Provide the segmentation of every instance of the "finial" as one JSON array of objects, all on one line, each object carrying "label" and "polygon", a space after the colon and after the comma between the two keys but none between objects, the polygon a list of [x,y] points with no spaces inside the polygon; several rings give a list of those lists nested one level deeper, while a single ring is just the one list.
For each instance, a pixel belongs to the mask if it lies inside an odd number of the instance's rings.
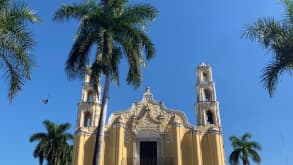
[{"label": "finial", "polygon": [[118,124],[119,123],[122,123],[123,120],[121,114],[117,119]]},{"label": "finial", "polygon": [[145,92],[146,93],[150,93],[150,86],[147,86]]},{"label": "finial", "polygon": [[119,127],[124,127],[125,123],[124,124],[123,119],[121,115],[116,119],[116,126]]},{"label": "finial", "polygon": [[202,67],[207,66],[203,61],[199,66]]},{"label": "finial", "polygon": [[147,101],[152,100],[152,96],[153,97],[149,86],[147,86],[145,92],[143,96],[143,100],[149,100]]}]

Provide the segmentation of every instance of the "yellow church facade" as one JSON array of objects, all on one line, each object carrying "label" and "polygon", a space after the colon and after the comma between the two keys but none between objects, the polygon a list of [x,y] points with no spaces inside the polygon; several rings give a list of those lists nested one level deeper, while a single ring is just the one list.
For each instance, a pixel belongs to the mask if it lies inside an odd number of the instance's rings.
[{"label": "yellow church facade", "polygon": [[[202,64],[197,67],[196,72],[197,81],[196,86],[196,91],[197,99],[195,103],[195,109],[197,121],[196,126],[189,124],[185,115],[182,111],[174,110],[166,108],[161,101],[154,100],[150,88],[147,88],[141,100],[133,103],[129,110],[115,112],[111,114],[104,129],[104,136],[101,165],[225,165],[225,161],[222,131],[218,103],[216,97],[215,85],[212,78],[212,71],[210,65]],[[91,165],[92,163],[95,141],[95,131],[98,124],[100,105],[100,98],[94,91],[89,83],[89,75],[86,75],[83,87],[81,101],[79,104],[78,116],[74,142],[72,165]]]}]

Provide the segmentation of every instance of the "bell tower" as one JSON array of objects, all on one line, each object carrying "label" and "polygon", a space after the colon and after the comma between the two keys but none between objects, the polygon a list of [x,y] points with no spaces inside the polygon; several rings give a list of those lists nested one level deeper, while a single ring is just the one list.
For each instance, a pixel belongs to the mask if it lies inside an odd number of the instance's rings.
[{"label": "bell tower", "polygon": [[218,102],[216,96],[215,84],[212,78],[212,71],[211,66],[203,63],[197,67],[196,72],[197,81],[196,86],[196,91],[197,99],[196,103],[197,125],[200,126],[212,126],[220,128],[221,126],[219,111],[219,107]]},{"label": "bell tower", "polygon": [[91,72],[90,68],[86,68],[86,72],[82,89],[81,99],[78,105],[78,114],[75,132],[73,154],[72,165],[78,165],[91,164],[91,162],[94,150],[95,142],[95,131],[98,125],[99,118],[100,114],[100,95],[101,87],[102,86],[98,85],[98,89],[94,89],[94,85],[91,83],[90,78]]},{"label": "bell tower", "polygon": [[87,69],[84,80],[81,99],[78,108],[78,113],[77,130],[84,128],[86,128],[97,127],[100,113],[99,106],[100,108],[100,96],[99,94],[101,90],[101,86],[99,84],[98,89],[94,89],[92,84],[90,82],[90,77],[91,71],[88,67]]},{"label": "bell tower", "polygon": [[217,100],[215,86],[212,75],[212,70],[211,66],[203,63],[197,67],[196,72],[197,81],[196,86],[196,90],[197,100],[195,105],[197,117],[197,127],[201,133],[201,143],[200,141],[202,160],[202,164],[207,165],[225,165],[225,160],[223,143],[223,139],[222,130],[219,111],[219,104]]}]

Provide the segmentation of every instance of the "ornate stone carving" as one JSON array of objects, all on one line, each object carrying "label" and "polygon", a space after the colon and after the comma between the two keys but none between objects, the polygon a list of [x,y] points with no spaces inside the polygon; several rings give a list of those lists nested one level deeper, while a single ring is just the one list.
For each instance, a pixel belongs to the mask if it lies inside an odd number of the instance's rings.
[{"label": "ornate stone carving", "polygon": [[143,138],[158,138],[160,137],[160,133],[156,130],[150,129],[138,129],[136,133],[136,137]]},{"label": "ornate stone carving", "polygon": [[121,114],[116,120],[115,127],[125,127],[125,121],[124,123],[123,119]]},{"label": "ornate stone carving", "polygon": [[126,144],[131,143],[133,141],[132,138],[132,131],[129,130],[128,127],[129,129],[128,125],[126,125],[125,134],[124,138],[125,137],[125,139],[124,139]]},{"label": "ornate stone carving", "polygon": [[140,119],[137,125],[139,128],[157,128],[159,123],[150,117],[150,114],[146,114],[142,119]]},{"label": "ornate stone carving", "polygon": [[173,139],[170,133],[166,133],[164,137],[166,142],[169,143],[170,143],[174,140]]},{"label": "ornate stone carving", "polygon": [[175,127],[173,126],[179,127],[184,126],[187,128],[192,128],[192,126],[188,125],[183,113],[176,111],[169,110],[165,109],[162,102],[157,102],[153,100],[153,96],[151,92],[149,86],[144,94],[142,101],[133,103],[133,104],[130,110],[113,113],[110,118],[108,124],[107,128],[110,128],[112,124],[117,124],[117,121],[120,125],[123,123],[128,123],[125,127],[125,133],[130,139],[130,134],[137,135],[143,131],[155,131],[159,135],[165,133],[165,128],[169,127]]},{"label": "ornate stone carving", "polygon": [[144,95],[143,100],[148,101],[149,101],[153,100],[153,96],[150,91],[150,87],[147,87],[145,92]]}]

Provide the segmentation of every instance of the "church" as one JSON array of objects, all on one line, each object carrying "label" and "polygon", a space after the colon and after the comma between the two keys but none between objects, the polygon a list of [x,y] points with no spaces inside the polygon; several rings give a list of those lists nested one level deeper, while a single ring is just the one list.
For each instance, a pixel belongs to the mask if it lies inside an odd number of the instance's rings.
[{"label": "church", "polygon": [[[196,87],[196,93],[197,99],[195,102],[195,110],[197,122],[197,126],[189,124],[183,111],[176,111],[165,107],[161,101],[154,100],[150,89],[148,86],[140,101],[133,102],[132,106],[127,111],[118,111],[111,114],[104,129],[104,136],[101,165],[106,165],[225,165],[225,160],[222,131],[218,102],[216,96],[215,84],[212,78],[212,70],[210,65],[204,64],[200,64],[196,69],[196,76],[197,80]],[[90,77],[87,73],[83,86],[81,100],[78,106],[78,114],[74,142],[72,165],[91,165],[93,157],[95,142],[95,131],[98,125],[98,121],[100,113],[100,97],[94,92],[93,88],[89,82]]]}]

